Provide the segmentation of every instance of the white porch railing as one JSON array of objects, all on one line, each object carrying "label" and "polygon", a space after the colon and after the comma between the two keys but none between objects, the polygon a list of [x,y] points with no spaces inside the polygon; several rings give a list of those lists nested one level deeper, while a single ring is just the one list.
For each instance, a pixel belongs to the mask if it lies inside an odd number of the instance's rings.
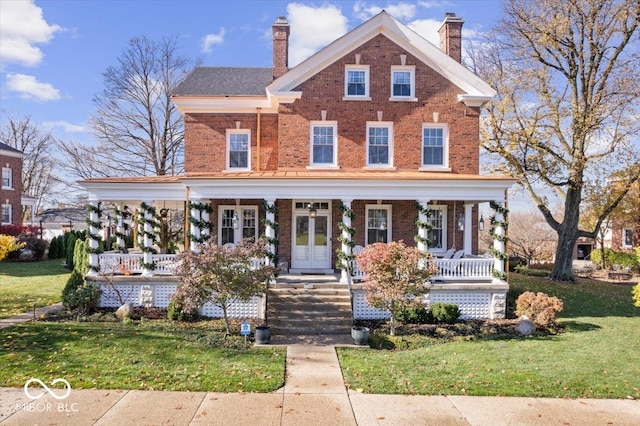
[{"label": "white porch railing", "polygon": [[[467,280],[471,281],[478,280],[492,280],[493,276],[494,258],[472,258],[450,259],[436,259],[430,260],[437,266],[438,272],[430,279],[433,281],[462,281]],[[353,271],[353,281],[363,281],[365,274],[358,267],[356,262],[354,262]]]},{"label": "white porch railing", "polygon": [[[115,273],[122,273],[126,271],[130,273],[142,273],[143,255],[139,254],[105,253],[101,253],[99,257],[100,270],[106,274]],[[178,264],[175,254],[153,254],[152,260],[155,266],[154,274],[173,275]],[[257,269],[269,262],[267,258],[256,258],[252,260],[252,269]]]}]

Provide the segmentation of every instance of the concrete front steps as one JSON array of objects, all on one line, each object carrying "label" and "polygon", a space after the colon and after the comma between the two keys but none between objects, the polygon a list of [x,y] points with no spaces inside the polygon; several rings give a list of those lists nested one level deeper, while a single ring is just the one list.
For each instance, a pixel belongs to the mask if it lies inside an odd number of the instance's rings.
[{"label": "concrete front steps", "polygon": [[269,289],[267,303],[268,324],[271,328],[271,335],[311,335],[334,334],[349,334],[351,329],[351,307],[348,289],[345,285],[334,282],[315,282],[309,277],[299,282],[291,281],[274,285]]}]

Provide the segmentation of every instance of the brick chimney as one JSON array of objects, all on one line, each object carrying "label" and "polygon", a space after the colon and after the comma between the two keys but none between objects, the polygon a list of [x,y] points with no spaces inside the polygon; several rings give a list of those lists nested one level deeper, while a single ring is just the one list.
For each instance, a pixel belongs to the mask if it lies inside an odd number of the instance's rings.
[{"label": "brick chimney", "polygon": [[440,40],[440,49],[458,62],[461,62],[461,32],[464,21],[453,13],[445,13],[445,18],[439,30]]},{"label": "brick chimney", "polygon": [[290,32],[290,28],[285,16],[279,16],[272,27],[273,39],[273,76],[274,80],[285,74],[288,70],[288,40]]}]

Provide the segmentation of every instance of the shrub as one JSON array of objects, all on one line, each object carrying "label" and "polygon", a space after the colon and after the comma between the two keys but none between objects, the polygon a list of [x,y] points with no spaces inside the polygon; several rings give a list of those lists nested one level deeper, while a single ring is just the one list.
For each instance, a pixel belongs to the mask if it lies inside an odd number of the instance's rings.
[{"label": "shrub", "polygon": [[535,269],[523,267],[517,267],[515,272],[525,275],[529,276],[542,277],[547,277],[551,274],[549,270],[541,269]]},{"label": "shrub", "polygon": [[610,259],[611,265],[618,265],[624,268],[629,268],[634,269],[638,268],[638,262],[635,253],[619,252],[613,252]]},{"label": "shrub", "polygon": [[13,236],[9,235],[4,235],[0,234],[0,260],[4,259],[10,253],[19,250],[22,246]]},{"label": "shrub", "polygon": [[632,292],[634,304],[634,306],[639,307],[640,307],[640,283],[637,284],[637,285],[633,287]]},{"label": "shrub", "polygon": [[537,325],[544,327],[552,325],[555,321],[558,313],[562,311],[563,307],[563,302],[556,297],[551,297],[546,294],[541,292],[535,293],[527,291],[521,294],[516,301],[516,315],[519,316],[525,315],[533,322]]},{"label": "shrub", "polygon": [[62,303],[69,310],[84,314],[88,312],[90,308],[94,305],[100,295],[101,291],[93,285],[86,282],[82,274],[77,271],[73,271],[66,284],[62,292]]},{"label": "shrub", "polygon": [[419,305],[414,306],[410,306],[396,313],[395,320],[401,323],[406,324],[427,324],[433,322],[433,318],[430,311],[425,308],[426,307]]},{"label": "shrub", "polygon": [[452,324],[457,322],[460,317],[461,313],[459,308],[456,304],[448,303],[438,302],[431,305],[429,311],[434,323],[441,323]]},{"label": "shrub", "polygon": [[65,238],[66,244],[65,243],[66,250],[65,257],[66,265],[68,269],[73,269],[74,265],[73,261],[74,257],[75,245],[77,238],[76,234],[74,232],[70,232],[65,234]]},{"label": "shrub", "polygon": [[47,241],[46,241],[35,236],[29,236],[23,236],[19,238],[19,242],[24,243],[24,250],[29,250],[33,253],[33,257],[35,260],[39,260],[43,257],[48,245]]},{"label": "shrub", "polygon": [[534,269],[541,270],[550,271],[554,268],[554,263],[550,262],[546,262],[542,263],[533,263],[529,265],[529,269]]},{"label": "shrub", "polygon": [[167,319],[175,321],[192,321],[196,320],[198,316],[196,311],[189,312],[185,311],[183,306],[176,300],[171,300],[167,308]]},{"label": "shrub", "polygon": [[53,237],[49,245],[49,249],[47,257],[51,260],[56,258],[57,254],[58,237]]},{"label": "shrub", "polygon": [[83,240],[78,239],[75,243],[74,256],[74,270],[85,276],[89,269],[89,258],[87,250],[87,243]]}]

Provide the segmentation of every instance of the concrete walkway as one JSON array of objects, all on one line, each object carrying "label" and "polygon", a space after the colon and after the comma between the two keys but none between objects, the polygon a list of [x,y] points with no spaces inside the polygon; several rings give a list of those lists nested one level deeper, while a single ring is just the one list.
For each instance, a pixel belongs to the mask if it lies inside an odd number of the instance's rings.
[{"label": "concrete walkway", "polygon": [[287,343],[286,381],[284,388],[269,394],[98,390],[72,390],[68,398],[58,401],[50,393],[37,400],[30,400],[21,388],[0,388],[0,424],[5,425],[213,425],[280,425],[284,426],[395,425],[575,425],[615,425],[636,426],[640,424],[640,400],[616,400],[438,396],[369,395],[345,389],[334,344],[343,344],[346,336],[316,338],[274,338],[273,343]]},{"label": "concrete walkway", "polygon": [[18,315],[4,319],[0,319],[0,329],[12,326],[21,323],[27,322],[33,320],[34,318],[38,318],[51,312],[58,311],[63,309],[62,303],[57,303],[55,304],[36,309],[35,312],[28,312]]}]

